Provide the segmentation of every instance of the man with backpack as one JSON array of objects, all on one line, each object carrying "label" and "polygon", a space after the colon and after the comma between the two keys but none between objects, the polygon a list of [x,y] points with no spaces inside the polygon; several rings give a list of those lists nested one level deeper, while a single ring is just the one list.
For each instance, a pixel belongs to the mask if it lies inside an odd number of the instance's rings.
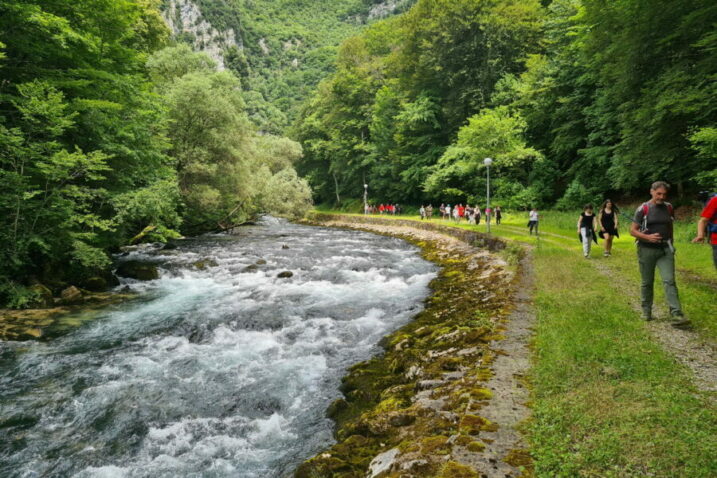
[{"label": "man with backpack", "polygon": [[703,242],[706,237],[712,246],[713,256],[713,261],[716,269],[717,267],[717,194],[713,194],[710,198],[708,193],[704,193],[706,202],[697,226],[697,237],[692,241],[695,243]]},{"label": "man with backpack", "polygon": [[631,235],[637,239],[637,251],[641,280],[641,302],[643,318],[648,321],[653,319],[652,310],[654,290],[655,267],[659,269],[671,315],[673,328],[689,328],[691,324],[689,320],[684,317],[679,299],[675,278],[675,264],[674,260],[675,250],[673,244],[673,224],[674,218],[672,205],[666,202],[669,186],[666,182],[658,181],[653,183],[650,190],[651,200],[643,204],[637,208],[630,231]]}]

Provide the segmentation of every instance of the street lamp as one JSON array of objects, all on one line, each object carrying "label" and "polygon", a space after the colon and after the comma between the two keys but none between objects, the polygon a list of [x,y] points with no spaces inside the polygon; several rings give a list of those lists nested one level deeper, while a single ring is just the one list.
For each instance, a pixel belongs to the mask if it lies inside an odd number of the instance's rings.
[{"label": "street lamp", "polygon": [[492,210],[490,210],[490,175],[489,171],[493,160],[489,157],[484,159],[484,165],[486,166],[487,176],[487,187],[486,191],[487,198],[486,209],[491,211],[486,216],[487,232],[490,233],[490,214],[492,214]]},{"label": "street lamp", "polygon": [[364,183],[364,213],[367,214],[368,214],[367,194],[367,192],[368,184]]}]

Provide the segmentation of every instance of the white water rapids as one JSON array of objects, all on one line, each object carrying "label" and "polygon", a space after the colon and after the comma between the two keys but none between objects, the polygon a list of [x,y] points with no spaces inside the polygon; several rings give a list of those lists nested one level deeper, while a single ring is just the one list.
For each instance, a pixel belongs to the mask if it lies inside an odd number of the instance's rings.
[{"label": "white water rapids", "polygon": [[[234,235],[217,235],[183,241],[177,250],[134,252],[124,259],[142,259],[159,263],[162,277],[152,282],[129,282],[129,287],[141,293],[140,298],[104,311],[95,319],[47,342],[0,342],[0,477],[232,477],[263,478],[287,476],[298,464],[332,443],[332,422],[323,416],[329,403],[340,396],[337,389],[346,367],[380,352],[376,344],[382,336],[401,326],[420,310],[437,267],[419,257],[417,249],[400,240],[358,232],[299,226],[275,220],[244,228]],[[191,265],[200,260],[214,261],[217,265],[201,270]],[[282,270],[295,273],[288,279],[276,278]]]}]

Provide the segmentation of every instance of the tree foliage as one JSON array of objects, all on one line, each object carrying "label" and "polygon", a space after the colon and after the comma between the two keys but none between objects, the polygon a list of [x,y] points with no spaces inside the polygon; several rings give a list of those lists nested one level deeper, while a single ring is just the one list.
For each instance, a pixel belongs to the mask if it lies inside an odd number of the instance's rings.
[{"label": "tree foliage", "polygon": [[497,0],[420,0],[403,16],[377,24],[341,45],[336,70],[305,108],[294,131],[307,151],[299,169],[308,177],[320,201],[337,201],[343,196],[359,197],[363,180],[368,182],[375,201],[408,202],[469,199],[480,195],[484,186],[482,157],[494,157],[495,193],[504,204],[527,207],[533,204],[573,207],[587,198],[636,194],[657,178],[677,184],[679,193],[715,185],[714,131],[717,120],[715,101],[717,70],[716,3],[705,0],[647,2],[643,0],[555,0],[550,2]]},{"label": "tree foliage", "polygon": [[[154,0],[95,0],[90,2],[51,1],[0,2],[0,180],[0,302],[16,306],[32,305],[32,294],[27,287],[38,280],[58,291],[69,284],[81,284],[94,275],[105,275],[112,262],[108,253],[135,238],[164,241],[179,234],[205,232],[269,210],[294,216],[302,214],[310,205],[305,183],[297,178],[292,165],[301,155],[301,147],[290,139],[257,135],[247,115],[240,82],[231,72],[217,72],[214,64],[206,55],[193,53],[186,47],[165,48],[168,33]],[[274,203],[279,200],[292,204],[291,209]]]}]

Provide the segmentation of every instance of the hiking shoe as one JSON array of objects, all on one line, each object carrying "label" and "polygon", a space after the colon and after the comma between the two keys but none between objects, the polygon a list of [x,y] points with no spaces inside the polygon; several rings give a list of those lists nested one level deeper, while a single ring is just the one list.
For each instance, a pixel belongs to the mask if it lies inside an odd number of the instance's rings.
[{"label": "hiking shoe", "polygon": [[642,319],[646,321],[652,321],[653,319],[653,317],[651,311],[643,311],[642,314]]},{"label": "hiking shoe", "polygon": [[671,327],[678,329],[691,329],[692,325],[691,321],[683,316],[676,316],[671,323]]}]

